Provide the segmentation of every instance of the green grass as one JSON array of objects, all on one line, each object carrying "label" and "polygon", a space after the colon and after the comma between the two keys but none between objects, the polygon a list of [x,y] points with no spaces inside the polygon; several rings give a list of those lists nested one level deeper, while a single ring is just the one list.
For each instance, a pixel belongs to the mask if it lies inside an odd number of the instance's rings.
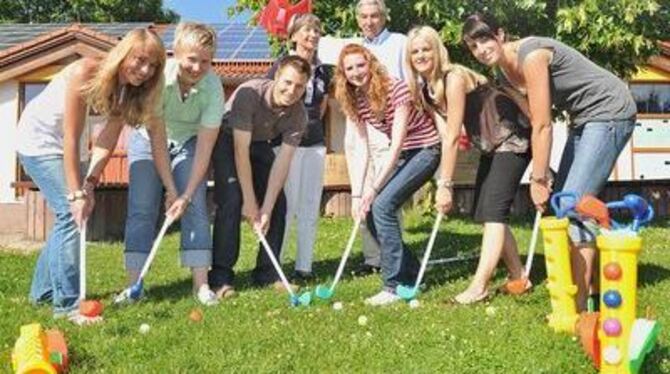
[{"label": "green grass", "polygon": [[[342,311],[333,310],[330,303],[316,301],[310,308],[290,309],[286,297],[269,290],[252,288],[249,282],[249,272],[255,260],[256,249],[250,232],[245,228],[239,270],[238,297],[213,308],[205,309],[202,323],[192,323],[187,316],[196,305],[190,294],[189,272],[178,267],[178,233],[168,236],[146,281],[149,298],[140,304],[117,309],[111,306],[112,295],[123,288],[122,243],[90,243],[88,287],[92,298],[101,298],[107,306],[104,324],[81,329],[62,321],[53,321],[49,307],[31,308],[26,297],[36,256],[0,253],[0,371],[10,371],[9,356],[21,325],[37,321],[48,327],[59,327],[65,332],[71,352],[72,373],[108,372],[112,373],[177,372],[347,372],[540,373],[595,373],[579,345],[572,337],[553,333],[544,321],[550,310],[541,244],[532,277],[537,286],[530,295],[521,297],[497,296],[488,303],[474,306],[450,306],[442,302],[466,287],[476,265],[475,261],[434,267],[427,274],[428,289],[420,296],[421,306],[411,310],[405,303],[377,309],[364,306],[361,300],[377,291],[380,285],[379,277],[344,278],[333,300],[345,303]],[[670,234],[669,222],[665,221],[643,232],[645,247],[640,257],[639,313],[650,307],[654,316],[664,328],[654,352],[646,359],[645,373],[670,373],[670,344],[668,330],[670,323],[670,252],[667,245]],[[351,221],[344,219],[322,219],[318,235],[315,270],[324,283],[333,275],[349,233]],[[450,219],[442,225],[434,258],[479,250],[480,227],[462,219]],[[406,218],[406,240],[420,257],[432,224],[431,218],[411,215]],[[530,238],[531,224],[526,221],[515,221],[513,227],[520,246],[526,248]],[[141,323],[148,323],[152,328],[145,336],[137,332]],[[360,252],[356,251],[349,265],[360,262]],[[362,314],[369,320],[365,326],[360,326],[357,321]],[[499,270],[495,282],[500,283],[505,275]],[[496,308],[492,316],[485,312],[487,307]],[[291,270],[292,262],[284,267]]]}]

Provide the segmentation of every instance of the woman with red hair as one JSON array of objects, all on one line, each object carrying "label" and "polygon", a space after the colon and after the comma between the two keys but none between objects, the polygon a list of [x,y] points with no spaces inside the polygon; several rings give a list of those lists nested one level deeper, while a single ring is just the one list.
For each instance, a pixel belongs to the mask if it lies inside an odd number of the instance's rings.
[{"label": "woman with red hair", "polygon": [[[368,305],[385,305],[401,300],[395,293],[396,285],[413,283],[416,277],[419,265],[417,259],[407,248],[402,239],[402,232],[396,212],[419,188],[433,176],[439,165],[441,156],[440,135],[428,113],[415,108],[407,85],[404,81],[391,77],[370,51],[359,45],[351,44],[344,47],[339,56],[335,77],[335,95],[347,116],[356,126],[356,138],[367,145],[367,129],[372,126],[387,135],[391,143],[389,160],[369,186],[362,191],[352,191],[352,196],[362,196],[360,208],[352,213],[358,219],[365,218],[370,231],[381,247],[381,266],[383,281],[383,291],[365,300]],[[367,146],[355,162],[367,166]],[[352,184],[362,186],[368,170],[364,170]]]}]

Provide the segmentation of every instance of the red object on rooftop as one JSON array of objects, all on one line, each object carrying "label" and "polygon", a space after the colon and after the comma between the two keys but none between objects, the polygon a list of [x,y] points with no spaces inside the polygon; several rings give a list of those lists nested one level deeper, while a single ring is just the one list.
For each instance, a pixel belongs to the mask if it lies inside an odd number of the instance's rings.
[{"label": "red object on rooftop", "polygon": [[311,0],[301,0],[295,4],[293,4],[288,0],[269,0],[268,4],[259,12],[259,24],[263,26],[269,34],[280,37],[285,38],[287,35],[288,24],[293,16],[301,14],[310,13],[312,9],[312,4]]}]

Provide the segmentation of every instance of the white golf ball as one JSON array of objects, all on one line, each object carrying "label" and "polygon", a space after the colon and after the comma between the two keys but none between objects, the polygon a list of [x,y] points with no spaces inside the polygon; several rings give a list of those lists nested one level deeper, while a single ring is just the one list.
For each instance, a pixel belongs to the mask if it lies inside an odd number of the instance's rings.
[{"label": "white golf ball", "polygon": [[409,307],[413,309],[416,308],[417,308],[421,305],[420,304],[419,300],[415,299],[414,299],[409,302]]},{"label": "white golf ball", "polygon": [[342,302],[337,302],[333,303],[333,306],[332,306],[334,310],[342,310],[343,306]]},{"label": "white golf ball", "polygon": [[358,317],[358,324],[362,326],[366,325],[368,320],[366,316],[362,315]]},{"label": "white golf ball", "polygon": [[144,323],[140,325],[139,330],[139,331],[141,334],[145,334],[149,332],[150,328],[150,326],[148,324]]}]

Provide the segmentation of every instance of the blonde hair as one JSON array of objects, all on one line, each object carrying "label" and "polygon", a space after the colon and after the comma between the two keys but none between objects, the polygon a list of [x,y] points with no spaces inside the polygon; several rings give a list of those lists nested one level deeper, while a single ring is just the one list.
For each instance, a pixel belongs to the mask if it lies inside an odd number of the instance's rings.
[{"label": "blonde hair", "polygon": [[[149,125],[149,120],[155,116],[155,109],[160,103],[163,85],[163,71],[165,64],[165,51],[161,39],[154,33],[146,28],[130,30],[116,46],[112,48],[101,62],[94,76],[83,85],[81,91],[91,106],[101,114],[107,117],[121,117],[127,125],[136,126],[142,124]],[[127,83],[119,90],[119,71],[123,63],[136,48],[142,48],[156,61],[154,75],[137,87]]]},{"label": "blonde hair", "polygon": [[213,57],[215,53],[217,37],[216,32],[210,27],[204,24],[189,22],[181,22],[176,26],[174,41],[174,49],[193,48],[201,48],[210,52]]},{"label": "blonde hair", "polygon": [[479,85],[487,82],[486,77],[464,66],[450,63],[448,52],[436,30],[428,26],[419,26],[412,29],[408,34],[405,57],[407,66],[409,66],[407,79],[410,91],[413,98],[414,104],[419,110],[433,110],[433,106],[428,103],[426,98],[422,91],[420,84],[420,78],[411,61],[412,44],[414,40],[421,39],[427,42],[432,48],[434,52],[433,65],[433,69],[428,78],[424,80],[431,90],[435,97],[437,108],[446,108],[446,75],[451,72],[456,72],[463,76],[466,82],[466,88],[469,91]]},{"label": "blonde hair", "polygon": [[[335,74],[335,96],[340,105],[347,116],[352,119],[359,120],[357,104],[357,99],[358,95],[366,95],[373,115],[380,121],[384,115],[389,87],[389,76],[385,68],[371,52],[366,48],[357,44],[348,44],[342,50],[339,56]],[[357,91],[356,87],[350,84],[346,77],[343,64],[346,57],[353,54],[361,54],[369,64],[369,88],[363,93]]]}]

